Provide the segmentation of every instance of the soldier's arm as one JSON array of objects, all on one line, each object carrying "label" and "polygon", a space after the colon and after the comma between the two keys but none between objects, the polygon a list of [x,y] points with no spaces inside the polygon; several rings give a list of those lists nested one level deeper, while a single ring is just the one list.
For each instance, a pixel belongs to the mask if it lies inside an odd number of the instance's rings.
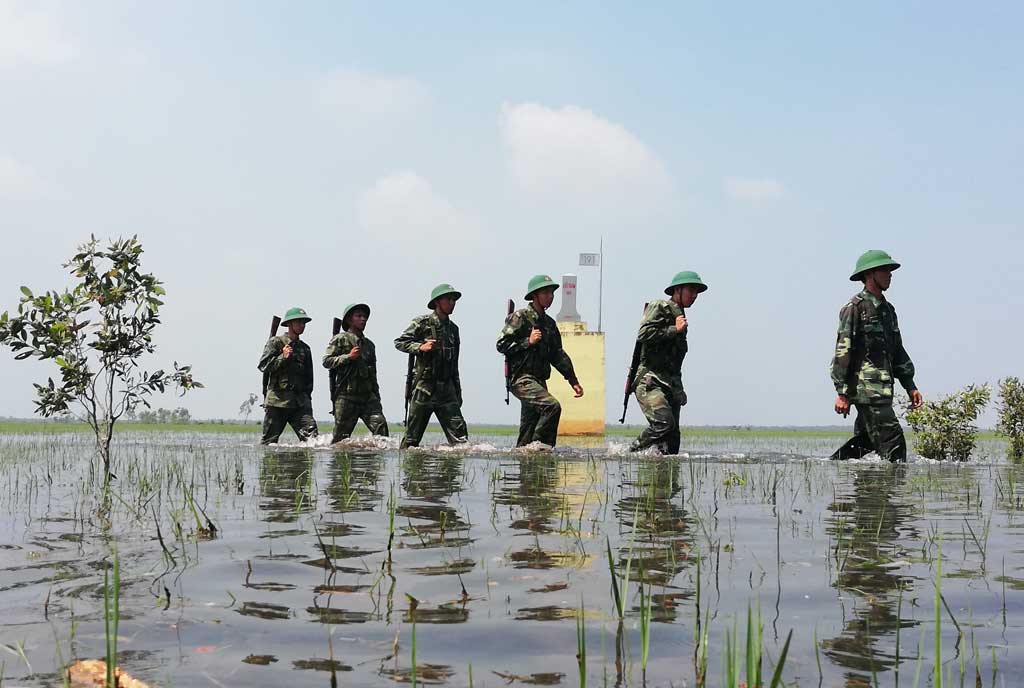
[{"label": "soldier's arm", "polygon": [[333,337],[328,345],[327,350],[322,360],[323,367],[328,369],[339,368],[350,365],[352,362],[348,355],[352,347],[348,341],[348,338],[342,335],[338,335]]},{"label": "soldier's arm", "polygon": [[644,343],[663,341],[671,339],[680,335],[675,326],[675,318],[670,315],[662,305],[656,302],[651,302],[646,309],[637,335],[637,341]]},{"label": "soldier's arm", "polygon": [[552,365],[566,380],[570,385],[574,387],[578,385],[579,381],[575,373],[573,364],[570,358],[563,348],[560,333],[556,327],[553,334],[554,344],[550,361]]},{"label": "soldier's arm", "polygon": [[267,341],[258,365],[258,369],[262,372],[267,373],[273,373],[286,364],[288,360],[281,355],[283,348],[280,344],[278,337],[272,337]]},{"label": "soldier's arm", "polygon": [[410,354],[414,354],[418,352],[419,348],[426,340],[420,338],[418,331],[419,331],[420,320],[415,318],[406,329],[394,342],[396,349],[402,352]]},{"label": "soldier's arm", "polygon": [[835,350],[831,368],[831,377],[838,395],[849,396],[848,376],[851,360],[856,314],[856,307],[852,304],[847,304],[840,310],[839,326],[837,332]]},{"label": "soldier's arm", "polygon": [[[895,376],[908,393],[918,389],[914,379],[915,370],[914,365],[904,347],[898,325],[895,332],[894,342],[893,371]],[[897,323],[895,311],[892,312],[894,324]]]},{"label": "soldier's arm", "polygon": [[528,341],[530,328],[524,327],[525,321],[518,313],[514,312],[506,318],[505,325],[498,337],[496,347],[499,353],[508,356],[512,356],[526,351],[529,347]]}]

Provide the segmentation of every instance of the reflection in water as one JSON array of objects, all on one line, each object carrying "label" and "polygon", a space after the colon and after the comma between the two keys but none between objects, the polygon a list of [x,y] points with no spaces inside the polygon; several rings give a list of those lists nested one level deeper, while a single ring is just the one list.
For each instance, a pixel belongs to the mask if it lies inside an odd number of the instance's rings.
[{"label": "reflection in water", "polygon": [[511,528],[538,534],[552,533],[552,521],[555,515],[561,512],[564,500],[564,496],[555,492],[559,462],[555,456],[548,454],[541,454],[536,456],[528,456],[511,463],[501,464],[502,482],[493,499],[495,504],[509,507],[511,514]]},{"label": "reflection in water", "polygon": [[[336,451],[332,453],[327,472],[328,483],[327,496],[333,510],[340,513],[364,511],[372,511],[383,497],[378,487],[380,475],[383,468],[383,460],[378,452],[365,451]],[[344,524],[329,524],[327,526],[344,527]],[[341,535],[349,533],[333,532],[328,535]]]},{"label": "reflection in water", "polygon": [[[658,587],[669,587],[688,560],[693,543],[688,514],[683,507],[680,480],[680,459],[673,457],[650,457],[630,466],[622,477],[622,496],[615,506],[615,515],[624,533],[633,530],[634,538],[630,575],[632,580],[640,580]],[[655,612],[655,619],[673,622],[679,596],[662,594],[655,601],[662,599],[666,604]],[[619,565],[624,571],[630,547],[628,541],[619,548]]]},{"label": "reflection in water", "polygon": [[[985,561],[982,546],[963,536],[964,547],[946,547],[944,591],[965,630],[958,657],[952,627],[944,630],[942,665],[951,670],[977,641],[982,664],[1018,675],[1021,623],[1011,612],[1019,603],[1021,477],[1013,470],[911,464],[905,468],[804,460],[760,466],[760,459],[615,456],[574,452],[488,453],[240,447],[235,437],[206,452],[143,443],[146,483],[124,480],[104,523],[95,523],[98,487],[79,471],[89,463],[70,447],[65,458],[14,452],[0,467],[0,556],[0,634],[8,647],[25,648],[26,660],[8,655],[5,678],[18,685],[59,685],[54,638],[68,658],[103,654],[103,574],[115,541],[122,568],[123,647],[119,658],[132,673],[159,666],[146,680],[153,685],[327,686],[340,675],[350,684],[410,683],[415,660],[417,681],[468,686],[470,665],[477,683],[576,684],[576,619],[588,640],[588,684],[618,686],[692,685],[699,670],[686,659],[707,630],[710,684],[716,683],[727,633],[742,625],[747,605],[763,602],[761,591],[779,589],[775,641],[765,632],[765,657],[778,658],[784,632],[795,629],[785,674],[790,682],[816,684],[815,627],[823,649],[821,685],[892,685],[897,678],[893,633],[913,616],[928,620],[935,547],[928,547],[914,525],[948,541],[967,529],[964,519],[987,519],[975,532],[1003,562]],[[221,531],[221,540],[206,541],[178,526],[181,488],[193,494]],[[642,675],[639,580],[652,600],[649,665]],[[172,568],[159,605],[154,605],[151,577],[173,556]],[[630,568],[621,623],[610,583],[625,573]],[[920,632],[932,628],[904,630],[901,653],[914,656]],[[695,597],[698,548],[706,561],[700,611]],[[412,624],[417,624],[418,660],[412,654]],[[922,665],[930,666],[932,645],[925,643]],[[788,566],[762,566],[778,555]],[[158,521],[165,543],[152,539]]]},{"label": "reflection in water", "polygon": [[447,453],[437,456],[418,451],[405,452],[402,462],[403,476],[402,487],[408,496],[421,499],[438,502],[451,496],[461,489],[461,483],[463,476],[463,457],[457,454]]},{"label": "reflection in water", "polygon": [[902,618],[898,609],[899,591],[910,585],[910,579],[903,576],[891,564],[903,556],[899,543],[900,537],[913,537],[917,534],[911,523],[915,515],[911,505],[901,500],[906,471],[905,465],[859,466],[854,475],[852,495],[838,495],[828,508],[827,529],[835,544],[831,554],[839,569],[834,585],[840,591],[855,596],[853,616],[845,622],[842,635],[822,642],[826,655],[835,663],[850,670],[845,675],[847,687],[869,685],[873,674],[898,668],[894,653],[878,648],[883,636],[894,635],[898,627],[907,628],[917,625],[912,619]]},{"label": "reflection in water", "polygon": [[287,451],[278,451],[266,450],[260,463],[259,481],[262,498],[259,505],[264,514],[264,521],[286,523],[295,522],[300,515],[312,511],[315,504],[313,490],[315,453],[309,450]]}]

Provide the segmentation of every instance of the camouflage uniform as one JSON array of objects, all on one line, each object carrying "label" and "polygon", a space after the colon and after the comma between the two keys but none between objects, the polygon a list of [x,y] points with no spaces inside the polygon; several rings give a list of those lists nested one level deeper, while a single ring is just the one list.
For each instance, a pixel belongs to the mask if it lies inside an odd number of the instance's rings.
[{"label": "camouflage uniform", "polygon": [[[579,384],[571,360],[563,349],[560,333],[554,320],[545,313],[540,313],[530,305],[509,315],[497,341],[497,350],[506,356],[510,372],[510,390],[521,402],[521,418],[517,447],[537,441],[549,446],[555,446],[561,410],[560,404],[546,389],[553,365],[572,387]],[[528,341],[531,331],[535,326],[543,332],[540,341],[530,347]]]},{"label": "camouflage uniform", "polygon": [[[264,373],[265,385],[265,414],[261,443],[265,445],[277,442],[286,425],[290,425],[299,439],[304,440],[318,435],[318,428],[313,416],[311,397],[313,389],[313,363],[310,347],[299,339],[293,341],[286,335],[269,337],[257,367]],[[290,343],[293,351],[288,359],[282,355],[283,347]]]},{"label": "camouflage uniform", "polygon": [[[335,425],[332,444],[350,437],[358,420],[362,420],[372,435],[389,436],[389,431],[386,419],[383,414],[377,376],[375,346],[371,340],[351,332],[342,332],[332,338],[323,359],[323,366],[331,371],[331,392]],[[357,345],[361,350],[359,358],[351,359],[348,353]]]},{"label": "camouflage uniform", "polygon": [[[416,318],[395,341],[396,348],[415,357],[412,385],[412,392],[408,407],[406,422],[406,432],[401,444],[402,448],[418,446],[426,429],[431,413],[435,414],[450,444],[459,444],[468,442],[468,430],[461,412],[462,391],[458,367],[460,342],[458,326],[449,319],[442,320],[434,312]],[[434,349],[425,353],[419,351],[419,347],[429,339],[437,340]]]},{"label": "camouflage uniform", "polygon": [[865,289],[841,309],[836,345],[831,371],[832,380],[838,394],[844,396],[858,409],[854,436],[831,456],[835,459],[857,458],[875,450],[881,457],[895,462],[906,460],[906,444],[903,432],[893,408],[894,380],[898,380],[908,392],[915,390],[914,366],[903,345],[895,310],[887,300],[875,296]]},{"label": "camouflage uniform", "polygon": [[631,445],[630,451],[639,451],[656,445],[663,454],[677,455],[680,447],[680,431],[679,426],[680,408],[688,402],[681,378],[681,366],[688,350],[687,331],[677,332],[675,325],[677,316],[684,315],[683,309],[672,300],[655,300],[648,304],[638,331],[637,342],[641,344],[641,359],[632,388],[649,425]]}]

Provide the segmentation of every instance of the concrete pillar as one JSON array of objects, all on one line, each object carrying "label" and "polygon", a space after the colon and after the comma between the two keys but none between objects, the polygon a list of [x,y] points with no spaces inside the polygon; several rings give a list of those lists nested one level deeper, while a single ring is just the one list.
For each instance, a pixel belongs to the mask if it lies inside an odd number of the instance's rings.
[{"label": "concrete pillar", "polygon": [[562,410],[558,432],[558,436],[605,435],[605,333],[588,331],[586,322],[557,322],[563,343],[563,347],[573,362],[576,373],[584,390],[584,397],[577,399],[568,385],[555,370],[549,385],[550,392],[561,402]]}]

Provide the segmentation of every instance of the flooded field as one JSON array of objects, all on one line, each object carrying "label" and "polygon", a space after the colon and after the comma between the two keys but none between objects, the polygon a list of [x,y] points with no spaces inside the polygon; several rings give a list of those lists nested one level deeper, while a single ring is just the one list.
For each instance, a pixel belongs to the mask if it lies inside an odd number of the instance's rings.
[{"label": "flooded field", "polygon": [[510,451],[511,437],[478,438],[468,450],[397,451],[394,443],[380,446],[259,448],[248,436],[128,433],[118,443],[114,485],[108,492],[89,462],[92,448],[86,435],[0,435],[0,686],[62,686],[61,667],[76,659],[103,659],[110,635],[104,624],[104,590],[117,561],[121,621],[116,633],[118,659],[129,673],[153,686],[510,685],[719,686],[749,680],[759,652],[766,686],[792,632],[782,676],[788,686],[932,685],[983,686],[1018,685],[1024,666],[1024,520],[1024,475],[987,442],[971,464],[830,462],[823,458],[839,443],[834,438],[738,439],[684,436],[685,457],[667,458],[626,454],[618,440],[542,452]]}]

